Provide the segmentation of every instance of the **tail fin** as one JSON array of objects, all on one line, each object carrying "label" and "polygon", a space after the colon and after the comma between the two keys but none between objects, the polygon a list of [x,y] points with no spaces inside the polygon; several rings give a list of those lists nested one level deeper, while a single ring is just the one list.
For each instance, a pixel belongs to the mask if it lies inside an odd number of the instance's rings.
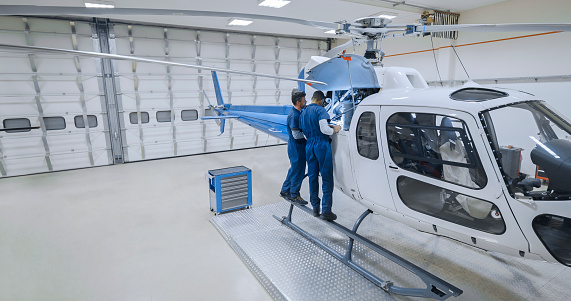
[{"label": "tail fin", "polygon": [[[298,90],[302,92],[305,92],[305,84],[302,82],[298,82]],[[298,78],[300,79],[304,79],[305,72],[305,68],[302,68],[301,72],[299,74]]]},{"label": "tail fin", "polygon": [[[218,106],[223,106],[224,104],[223,98],[221,92],[220,85],[215,71],[212,71],[212,76],[216,97]],[[220,124],[219,122],[220,130],[220,135],[224,133],[225,125],[225,119],[220,119]]]},{"label": "tail fin", "polygon": [[223,100],[219,83],[216,72],[211,70],[213,82],[216,95],[217,103],[220,106],[224,105],[224,101]]}]

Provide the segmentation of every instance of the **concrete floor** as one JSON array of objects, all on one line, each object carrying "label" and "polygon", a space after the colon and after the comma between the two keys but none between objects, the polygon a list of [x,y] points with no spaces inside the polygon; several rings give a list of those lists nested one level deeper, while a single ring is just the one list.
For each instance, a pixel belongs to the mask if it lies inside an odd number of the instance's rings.
[{"label": "concrete floor", "polygon": [[[210,169],[244,165],[253,171],[253,206],[257,207],[283,201],[277,196],[289,165],[286,145],[247,150],[160,160],[28,176],[0,179],[0,300],[266,300],[272,300],[268,293],[209,221],[213,214],[209,211],[208,191],[205,173]],[[514,265],[535,278],[537,273],[555,281],[528,283],[526,279],[509,280],[506,285],[517,290],[521,286],[541,284],[538,292],[520,300],[547,300],[539,296],[558,296],[549,300],[571,300],[567,282],[570,269],[562,266],[547,270],[537,266],[545,263],[527,261]],[[513,267],[498,257],[478,251],[491,261],[480,268],[480,263],[470,266],[468,276],[465,269],[457,270],[460,276],[471,280],[474,274],[489,282],[495,282],[488,268],[498,264],[496,269],[509,271]],[[499,293],[484,297],[488,288],[464,294],[464,300],[480,300],[503,299]],[[434,252],[417,247],[425,244],[417,243],[404,249]],[[453,277],[445,278],[460,287],[468,286]],[[309,195],[306,180],[302,189],[302,195]],[[450,241],[455,248],[465,247],[460,244]],[[380,238],[390,240],[395,237],[390,236]],[[495,286],[503,290],[502,283]],[[438,238],[424,234],[433,240]]]},{"label": "concrete floor", "polygon": [[20,177],[0,179],[0,300],[263,300],[271,300],[270,296],[208,220],[214,215],[209,211],[208,190],[204,174],[210,169],[244,165],[253,171],[253,207],[281,201],[277,196],[289,165],[285,145],[247,150],[159,160]]}]

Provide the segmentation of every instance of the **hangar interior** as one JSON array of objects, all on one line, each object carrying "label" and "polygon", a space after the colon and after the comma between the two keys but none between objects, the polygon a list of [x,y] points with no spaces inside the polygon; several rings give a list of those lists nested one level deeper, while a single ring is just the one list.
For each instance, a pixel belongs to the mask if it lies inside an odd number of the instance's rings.
[{"label": "hangar interior", "polygon": [[[0,156],[0,300],[218,300],[415,299],[389,294],[367,283],[341,289],[355,278],[350,270],[328,276],[337,291],[327,292],[327,283],[311,283],[311,268],[299,264],[300,274],[276,274],[290,291],[274,294],[239,253],[229,245],[228,239],[239,240],[240,234],[223,236],[214,225],[232,224],[231,215],[265,221],[270,207],[287,215],[287,203],[277,195],[289,167],[286,142],[239,121],[228,118],[223,134],[216,121],[201,118],[215,116],[216,91],[209,71],[122,60],[113,60],[60,53],[36,53],[2,48],[0,52],[0,129]],[[167,15],[61,15],[55,7],[84,7],[89,1],[121,8],[179,9],[254,14],[333,22],[389,14],[396,25],[415,22],[425,10],[456,13],[458,24],[539,23],[571,23],[571,3],[563,0],[490,0],[480,1],[418,0],[409,2],[374,0],[293,0],[281,9],[259,6],[260,1],[217,1],[49,0],[21,0],[18,6],[44,6],[42,14],[3,15],[2,6],[15,5],[14,1],[0,0],[0,43],[97,52],[297,78],[308,61],[347,41],[347,37],[304,25],[258,19],[246,26],[230,26],[227,17]],[[571,116],[571,60],[566,59],[571,45],[570,32],[461,32],[456,39],[421,37],[384,38],[384,67],[399,66],[417,69],[431,87],[460,87],[470,80],[486,88],[502,88],[530,93],[566,116]],[[373,224],[364,224],[387,249],[399,250],[404,257],[465,289],[459,300],[570,300],[571,270],[565,265],[519,258],[473,248],[456,241],[418,231],[375,214]],[[294,81],[218,72],[222,98],[231,105],[290,105]],[[209,210],[208,170],[244,165],[252,171],[252,208],[216,216]],[[506,128],[505,144],[530,128],[508,114],[498,116],[497,126]],[[241,240],[270,241],[286,229],[273,219],[278,232],[249,231]],[[336,189],[333,195],[338,208],[365,208]],[[346,48],[346,53],[364,54],[366,45],[362,43]],[[269,266],[280,270],[280,249],[275,249]],[[522,160],[521,172],[535,174],[535,166]],[[308,200],[310,191],[305,181],[300,194]],[[392,233],[376,232],[380,226]],[[516,145],[530,150],[534,145]],[[343,220],[349,228],[353,221]]]}]

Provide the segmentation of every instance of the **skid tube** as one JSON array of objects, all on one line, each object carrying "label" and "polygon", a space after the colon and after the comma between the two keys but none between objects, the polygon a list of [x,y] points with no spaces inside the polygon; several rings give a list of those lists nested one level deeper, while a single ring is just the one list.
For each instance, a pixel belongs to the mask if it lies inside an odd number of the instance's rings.
[{"label": "skid tube", "polygon": [[[323,221],[333,228],[349,237],[349,244],[345,254],[341,254],[292,222],[292,215],[294,206],[312,215],[312,209],[306,206],[293,203],[287,200],[291,204],[288,215],[281,218],[274,215],[273,217],[322,249],[379,287],[388,292],[400,295],[429,298],[440,300],[445,300],[450,297],[455,297],[460,296],[463,292],[462,290],[419,267],[356,233],[361,223],[372,211],[367,209],[357,220],[351,230],[333,221]],[[354,240],[358,242],[406,269],[416,275],[426,284],[426,288],[409,288],[394,286],[391,281],[384,281],[359,265],[352,261],[352,252]]]}]

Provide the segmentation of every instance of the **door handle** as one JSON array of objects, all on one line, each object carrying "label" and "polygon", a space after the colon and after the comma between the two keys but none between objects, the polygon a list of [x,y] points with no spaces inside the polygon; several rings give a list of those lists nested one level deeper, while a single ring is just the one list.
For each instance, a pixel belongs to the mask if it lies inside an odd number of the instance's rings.
[{"label": "door handle", "polygon": [[398,170],[399,168],[393,165],[388,165],[389,167],[390,168],[394,170]]}]

